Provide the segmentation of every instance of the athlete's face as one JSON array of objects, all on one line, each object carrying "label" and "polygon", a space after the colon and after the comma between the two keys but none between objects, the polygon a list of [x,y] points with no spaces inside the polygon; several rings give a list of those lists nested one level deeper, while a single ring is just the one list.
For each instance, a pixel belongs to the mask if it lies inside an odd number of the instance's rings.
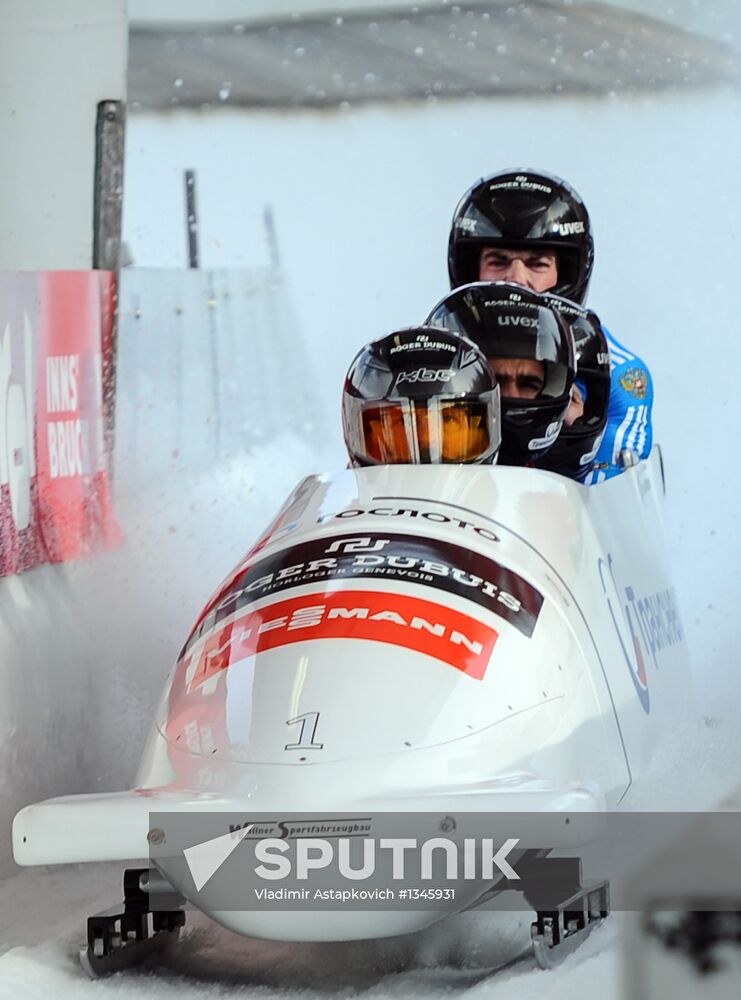
[{"label": "athlete's face", "polygon": [[534,359],[490,358],[490,365],[496,374],[502,397],[513,399],[533,399],[538,398],[542,391],[545,383],[545,368],[543,363]]},{"label": "athlete's face", "polygon": [[558,279],[556,253],[542,253],[526,250],[517,250],[498,247],[485,247],[481,252],[479,262],[479,281],[507,281],[519,284],[538,292],[544,292],[554,288]]}]

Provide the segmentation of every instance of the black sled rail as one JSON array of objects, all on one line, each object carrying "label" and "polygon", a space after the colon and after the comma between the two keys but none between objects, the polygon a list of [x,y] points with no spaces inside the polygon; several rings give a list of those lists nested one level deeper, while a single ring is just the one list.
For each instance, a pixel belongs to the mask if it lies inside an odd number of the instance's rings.
[{"label": "black sled rail", "polygon": [[[532,954],[541,970],[553,969],[580,946],[595,928],[604,922],[610,913],[610,893],[608,880],[583,882],[581,858],[551,858],[544,852],[529,852],[518,863],[519,880],[504,880],[491,889],[468,909],[474,910],[491,898],[509,890],[521,893],[535,912],[535,919],[531,926],[531,948],[513,960],[517,964]],[[501,966],[491,969],[491,975],[501,970]]]},{"label": "black sled rail", "polygon": [[[150,957],[160,954],[176,941],[185,922],[185,899],[173,891],[163,892],[167,887],[162,883],[158,873],[147,869],[126,869],[123,878],[123,901],[118,905],[91,916],[87,919],[87,946],[80,950],[80,960],[83,968],[91,979],[101,978],[146,962]],[[156,887],[156,909],[151,906],[150,893]]]},{"label": "black sled rail", "polygon": [[609,881],[605,880],[583,883],[581,858],[565,858],[537,857],[530,859],[522,874],[522,890],[526,900],[536,912],[536,918],[531,927],[531,938],[534,956],[539,967],[545,970],[552,969],[576,949],[610,913]]},{"label": "black sled rail", "polygon": [[[477,981],[524,962],[532,955],[540,968],[546,970],[554,968],[578,947],[610,914],[609,881],[583,883],[581,859],[576,858],[535,857],[528,858],[519,880],[500,883],[494,893],[509,889],[521,892],[535,912],[535,919],[531,926],[531,948],[500,965],[474,973]],[[157,872],[146,869],[126,869],[123,880],[124,898],[120,905],[89,917],[87,923],[87,946],[80,951],[81,965],[92,979],[99,978],[136,966],[161,953],[176,941],[185,922],[185,899],[173,891]],[[156,891],[156,908],[152,908],[150,891]],[[477,905],[490,896],[487,892]]]}]

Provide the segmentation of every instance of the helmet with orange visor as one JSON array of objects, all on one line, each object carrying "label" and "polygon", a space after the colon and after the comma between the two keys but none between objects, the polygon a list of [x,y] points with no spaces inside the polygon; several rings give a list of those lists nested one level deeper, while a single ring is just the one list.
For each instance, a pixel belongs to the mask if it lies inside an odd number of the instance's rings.
[{"label": "helmet with orange visor", "polygon": [[352,362],[345,381],[342,404],[344,437],[353,465],[360,466],[387,464],[487,463],[495,462],[500,443],[499,391],[486,357],[471,341],[450,331],[416,326],[392,333],[365,346]]}]

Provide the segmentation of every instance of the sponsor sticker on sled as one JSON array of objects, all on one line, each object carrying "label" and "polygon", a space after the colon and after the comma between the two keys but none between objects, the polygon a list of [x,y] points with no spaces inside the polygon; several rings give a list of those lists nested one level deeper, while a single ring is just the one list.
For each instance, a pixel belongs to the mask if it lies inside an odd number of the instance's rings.
[{"label": "sponsor sticker on sled", "polygon": [[626,608],[621,604],[620,593],[615,577],[614,560],[609,553],[606,561],[600,557],[598,561],[598,569],[608,607],[622,652],[643,709],[648,714],[650,710],[650,699],[648,678],[640,644],[634,631]]},{"label": "sponsor sticker on sled", "polygon": [[490,558],[469,548],[437,539],[390,532],[386,534],[352,534],[328,536],[300,543],[253,563],[237,574],[208,607],[185,647],[184,653],[216,626],[265,597],[308,584],[325,586],[331,582],[367,578],[387,580],[422,587],[442,595],[455,594],[503,618],[528,638],[532,636],[543,601],[543,594],[516,573]]},{"label": "sponsor sticker on sled", "polygon": [[278,602],[246,613],[216,629],[190,653],[185,672],[188,692],[195,689],[230,666],[258,653],[306,640],[348,639],[373,641],[407,648],[441,661],[477,680],[483,678],[498,636],[495,629],[459,611],[415,597],[358,590],[344,590],[333,592],[321,592]]},{"label": "sponsor sticker on sled", "polygon": [[598,559],[598,568],[608,606],[624,656],[643,709],[647,714],[651,711],[647,662],[649,656],[658,670],[659,658],[664,651],[684,642],[684,633],[672,589],[640,594],[633,585],[618,584],[615,575],[615,564],[612,555],[608,553],[607,560]]}]

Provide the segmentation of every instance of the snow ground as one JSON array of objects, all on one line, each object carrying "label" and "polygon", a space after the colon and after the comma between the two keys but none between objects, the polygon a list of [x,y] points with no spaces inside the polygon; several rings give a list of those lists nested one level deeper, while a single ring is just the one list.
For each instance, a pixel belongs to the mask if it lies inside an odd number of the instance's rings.
[{"label": "snow ground", "polygon": [[[247,940],[218,927],[197,914],[188,914],[188,932],[165,957],[152,966],[92,983],[83,976],[77,957],[85,916],[109,904],[121,877],[117,865],[88,866],[70,866],[51,872],[25,872],[8,881],[3,888],[3,912],[0,916],[0,938],[9,950],[0,955],[0,998],[47,997],[52,991],[58,999],[110,996],[123,1000],[145,997],[161,1000],[228,996],[274,1000],[300,996],[305,1000],[324,1000],[328,997],[362,995],[370,1000],[467,996],[495,1000],[517,996],[518,1000],[540,1000],[546,981],[549,1000],[566,1000],[581,993],[587,996],[599,977],[602,1000],[620,1000],[616,919],[597,931],[554,972],[542,973],[529,956],[485,980],[485,971],[522,955],[529,945],[529,917],[525,914],[468,915],[454,918],[442,928],[432,928],[423,934],[377,942],[355,942],[343,945],[288,944]],[[28,944],[38,933],[39,903],[45,901],[46,924],[42,944]]]}]

